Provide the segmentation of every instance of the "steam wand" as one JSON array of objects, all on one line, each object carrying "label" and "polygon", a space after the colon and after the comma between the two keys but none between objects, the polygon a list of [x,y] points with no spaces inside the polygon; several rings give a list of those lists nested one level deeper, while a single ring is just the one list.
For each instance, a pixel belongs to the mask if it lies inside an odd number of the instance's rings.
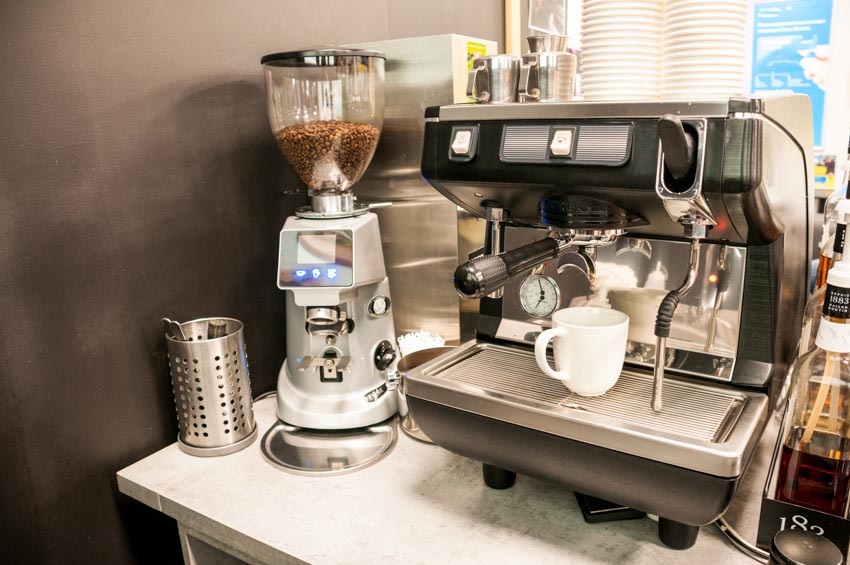
[{"label": "steam wand", "polygon": [[678,288],[669,292],[662,301],[658,311],[655,328],[656,342],[656,350],[654,368],[654,376],[651,407],[653,411],[658,412],[662,410],[662,398],[666,356],[666,341],[669,335],[674,314],[681,297],[693,287],[698,274],[700,242],[706,235],[706,225],[686,225],[690,238],[690,252],[688,270],[684,280]]},{"label": "steam wand", "polygon": [[656,190],[671,218],[684,226],[685,234],[690,240],[690,253],[688,269],[684,280],[678,288],[669,292],[660,304],[655,325],[656,348],[651,406],[653,411],[658,412],[662,410],[663,385],[666,359],[666,343],[676,309],[682,296],[692,288],[697,278],[699,261],[700,240],[705,239],[708,229],[717,223],[702,192],[702,164],[704,157],[704,145],[701,140],[706,128],[705,120],[690,121],[686,124],[676,115],[669,114],[661,117],[658,122],[659,144],[658,172]]}]

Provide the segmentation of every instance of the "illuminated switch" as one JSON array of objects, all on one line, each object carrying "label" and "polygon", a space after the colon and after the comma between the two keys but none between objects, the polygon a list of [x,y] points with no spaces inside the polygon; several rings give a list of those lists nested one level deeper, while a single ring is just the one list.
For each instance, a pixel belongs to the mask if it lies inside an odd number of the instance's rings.
[{"label": "illuminated switch", "polygon": [[337,276],[337,269],[335,268],[328,268],[327,271],[327,278],[331,280],[336,278]]},{"label": "illuminated switch", "polygon": [[472,143],[472,131],[468,130],[456,130],[454,134],[454,138],[451,144],[453,154],[466,156],[470,154]]},{"label": "illuminated switch", "polygon": [[321,277],[322,271],[321,270],[317,268],[313,268],[311,272],[313,279],[317,279]]},{"label": "illuminated switch", "polygon": [[555,130],[550,146],[550,153],[555,156],[565,157],[570,155],[572,151],[573,133],[573,129],[565,129],[563,130]]},{"label": "illuminated switch", "polygon": [[303,269],[297,269],[299,270],[295,270],[295,277],[299,279],[303,279],[307,274],[307,270]]}]

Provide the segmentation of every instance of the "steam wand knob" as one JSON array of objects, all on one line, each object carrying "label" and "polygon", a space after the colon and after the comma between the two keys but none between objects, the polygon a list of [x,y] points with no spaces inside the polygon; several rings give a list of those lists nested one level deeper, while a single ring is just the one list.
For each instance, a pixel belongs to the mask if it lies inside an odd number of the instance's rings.
[{"label": "steam wand knob", "polygon": [[667,169],[674,179],[682,179],[687,176],[694,162],[696,154],[696,142],[693,135],[685,130],[680,118],[668,113],[660,118],[658,124],[659,135],[665,163]]}]

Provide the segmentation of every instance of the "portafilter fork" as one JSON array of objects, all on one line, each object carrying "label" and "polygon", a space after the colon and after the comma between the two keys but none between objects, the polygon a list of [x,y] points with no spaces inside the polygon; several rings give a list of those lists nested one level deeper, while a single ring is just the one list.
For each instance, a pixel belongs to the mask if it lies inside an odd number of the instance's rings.
[{"label": "portafilter fork", "polygon": [[577,230],[571,230],[567,232],[552,231],[548,237],[500,254],[479,256],[458,267],[454,274],[454,283],[457,291],[463,298],[480,298],[490,295],[503,287],[510,279],[557,257],[572,247],[577,247],[576,253],[584,260],[585,268],[581,269],[591,282],[595,274],[594,253],[581,248],[608,245],[624,232],[623,230],[594,230],[583,233]]}]

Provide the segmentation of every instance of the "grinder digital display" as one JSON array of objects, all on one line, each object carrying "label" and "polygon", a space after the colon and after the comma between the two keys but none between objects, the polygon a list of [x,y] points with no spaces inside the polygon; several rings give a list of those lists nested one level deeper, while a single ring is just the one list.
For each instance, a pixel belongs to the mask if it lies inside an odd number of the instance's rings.
[{"label": "grinder digital display", "polygon": [[329,230],[285,230],[281,232],[278,271],[278,288],[331,287],[349,287],[353,285],[352,251],[353,236],[351,230]]}]

